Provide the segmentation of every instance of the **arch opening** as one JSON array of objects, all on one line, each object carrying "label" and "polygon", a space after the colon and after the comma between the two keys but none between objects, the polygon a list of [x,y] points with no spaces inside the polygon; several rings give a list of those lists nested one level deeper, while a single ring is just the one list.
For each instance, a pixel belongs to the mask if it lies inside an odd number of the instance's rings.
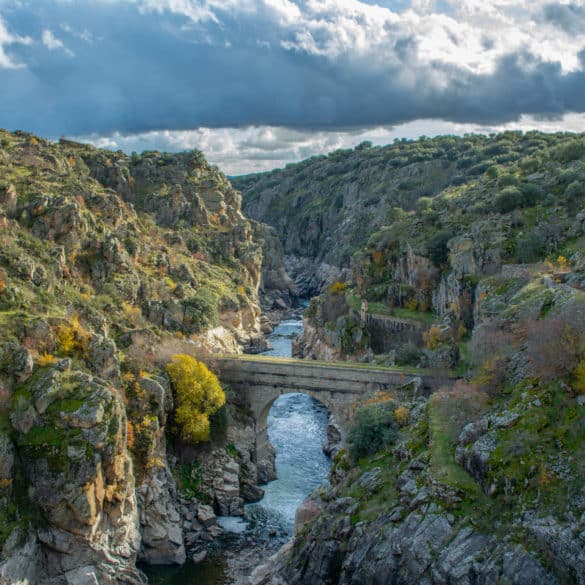
[{"label": "arch opening", "polygon": [[266,419],[266,438],[274,448],[276,456],[276,471],[277,479],[263,486],[265,490],[264,499],[251,507],[257,512],[279,525],[274,527],[283,536],[289,536],[293,533],[296,509],[314,489],[327,482],[331,461],[323,449],[327,436],[330,411],[326,404],[307,393],[286,392],[275,396],[267,403],[262,412]]}]

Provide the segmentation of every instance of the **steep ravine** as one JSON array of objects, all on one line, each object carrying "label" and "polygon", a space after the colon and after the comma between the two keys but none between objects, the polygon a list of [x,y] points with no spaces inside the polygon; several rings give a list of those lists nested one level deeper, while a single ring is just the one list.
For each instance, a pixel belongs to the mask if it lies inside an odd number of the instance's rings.
[{"label": "steep ravine", "polygon": [[[232,583],[245,583],[253,570],[288,540],[293,532],[296,509],[311,491],[326,482],[330,463],[322,448],[325,441],[328,414],[322,405],[306,395],[292,394],[283,396],[276,401],[271,410],[268,422],[269,439],[275,448],[277,479],[263,486],[264,496],[259,502],[245,505],[243,518],[226,516],[218,518],[218,524],[224,528],[224,533],[207,547],[207,558],[196,566],[189,562],[182,567],[143,567],[152,585],[226,585]],[[291,339],[300,333],[302,324],[299,319],[282,321],[268,338],[273,347],[267,354],[286,357],[291,355]]]},{"label": "steep ravine", "polygon": [[357,407],[354,440],[334,458],[331,488],[320,493],[309,507],[316,513],[288,545],[253,577],[255,585],[448,585],[583,585],[585,581],[585,492],[583,487],[585,427],[585,136],[531,132],[402,141],[385,147],[362,145],[267,173],[237,178],[248,214],[274,226],[283,244],[287,266],[300,291],[320,292],[305,314],[305,332],[294,348],[298,358],[356,360],[445,371],[461,376],[428,398],[399,403],[382,391],[373,403]]}]

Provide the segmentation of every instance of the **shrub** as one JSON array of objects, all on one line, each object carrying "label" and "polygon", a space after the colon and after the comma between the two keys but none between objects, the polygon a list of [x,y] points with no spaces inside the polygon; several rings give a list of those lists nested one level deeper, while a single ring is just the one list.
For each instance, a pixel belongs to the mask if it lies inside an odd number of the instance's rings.
[{"label": "shrub", "polygon": [[133,424],[129,421],[128,420],[126,424],[127,428],[127,434],[126,432],[127,440],[127,446],[129,450],[133,449],[135,442],[135,433]]},{"label": "shrub", "polygon": [[331,295],[332,294],[341,294],[345,292],[347,288],[347,283],[345,282],[338,282],[340,281],[333,283],[330,288]]},{"label": "shrub", "polygon": [[427,241],[427,249],[429,257],[434,264],[438,266],[444,265],[448,259],[448,248],[447,244],[452,235],[451,231],[445,230],[440,230]]},{"label": "shrub", "polygon": [[406,426],[408,423],[410,414],[410,410],[403,406],[399,406],[395,411],[394,414],[397,424],[401,427]]},{"label": "shrub", "polygon": [[578,394],[585,394],[585,355],[584,355],[577,366],[574,373],[574,381],[573,386],[575,390]]},{"label": "shrub", "polygon": [[415,344],[411,343],[407,343],[399,347],[396,353],[396,364],[400,366],[417,366],[420,361],[421,357],[421,352]]},{"label": "shrub", "polygon": [[55,332],[58,349],[61,354],[68,356],[80,355],[85,358],[86,357],[90,338],[90,334],[86,331],[80,323],[78,317],[74,316],[68,324],[57,325]]},{"label": "shrub", "polygon": [[57,361],[57,360],[53,355],[46,353],[43,354],[37,358],[36,362],[39,367],[44,367],[53,366]]},{"label": "shrub", "polygon": [[530,207],[536,205],[545,195],[544,191],[539,185],[532,183],[526,183],[520,187],[523,196],[522,203],[524,207]]},{"label": "shrub", "polygon": [[531,263],[542,259],[545,252],[545,247],[541,237],[536,232],[530,232],[525,235],[519,236],[516,242],[516,254],[517,260],[521,263]]},{"label": "shrub", "polygon": [[393,400],[381,403],[364,406],[356,411],[348,436],[350,454],[354,462],[365,456],[373,454],[393,444],[398,436],[398,424],[395,416],[396,404]]},{"label": "shrub", "polygon": [[548,382],[560,379],[566,379],[574,372],[578,373],[585,351],[585,335],[582,330],[585,323],[585,303],[571,307],[561,314],[550,313],[542,319],[531,323],[528,328],[527,341],[527,353],[532,367],[541,380]]},{"label": "shrub", "polygon": [[518,185],[519,181],[518,177],[513,174],[508,173],[500,176],[498,183],[499,187],[503,188],[511,186],[515,186]]},{"label": "shrub", "polygon": [[497,165],[492,165],[487,169],[486,173],[489,178],[494,179],[498,178],[499,174],[499,169]]},{"label": "shrub", "polygon": [[429,330],[423,333],[423,339],[426,348],[430,350],[434,350],[438,348],[442,341],[443,336],[443,332],[440,328],[436,326],[432,326]]},{"label": "shrub", "polygon": [[567,202],[567,206],[570,212],[574,212],[581,207],[580,205],[585,197],[585,184],[581,181],[572,181],[567,187],[565,191],[565,195]]},{"label": "shrub", "polygon": [[422,212],[431,209],[433,203],[433,199],[430,197],[424,196],[419,198],[415,204],[415,206],[418,212]]},{"label": "shrub", "polygon": [[503,189],[495,198],[495,205],[497,210],[501,213],[507,213],[521,206],[523,197],[521,192],[516,186],[510,186]]},{"label": "shrub", "polygon": [[514,350],[514,341],[512,335],[503,329],[503,323],[497,320],[481,324],[475,330],[469,347],[470,351],[470,360],[476,369],[476,375],[475,382],[481,390],[494,394],[498,393],[503,387],[505,383],[508,363],[511,355]]},{"label": "shrub", "polygon": [[209,417],[219,409],[225,402],[225,395],[216,376],[202,363],[185,354],[177,354],[172,357],[172,361],[165,367],[170,378],[175,397],[175,403],[174,420],[178,434],[183,441],[194,443],[208,440],[210,433],[210,422]]},{"label": "shrub", "polygon": [[406,300],[403,307],[409,310],[415,310],[419,307],[419,303],[417,299],[416,298],[413,298]]},{"label": "shrub", "polygon": [[196,295],[184,301],[185,322],[189,322],[191,332],[198,333],[208,328],[216,326],[218,322],[218,313],[216,300],[212,293],[204,289],[199,291]]}]

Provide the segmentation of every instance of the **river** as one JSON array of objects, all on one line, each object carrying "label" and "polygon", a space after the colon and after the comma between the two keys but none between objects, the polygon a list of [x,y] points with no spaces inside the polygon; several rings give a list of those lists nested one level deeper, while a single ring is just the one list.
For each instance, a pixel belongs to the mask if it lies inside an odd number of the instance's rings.
[{"label": "river", "polygon": [[[245,578],[255,567],[259,561],[272,554],[293,535],[295,510],[310,492],[327,481],[330,462],[321,449],[326,437],[328,412],[319,402],[304,394],[286,394],[277,399],[271,409],[268,419],[268,436],[276,451],[276,465],[278,479],[264,486],[265,496],[259,503],[245,505],[245,518],[221,518],[220,522],[226,531],[226,535],[218,540],[210,551],[207,560],[196,566],[189,563],[182,567],[150,567],[146,569],[151,585],[222,585],[246,583]],[[302,331],[302,320],[290,319],[281,322],[268,338],[273,348],[264,354],[286,357],[292,356],[292,339]]]}]

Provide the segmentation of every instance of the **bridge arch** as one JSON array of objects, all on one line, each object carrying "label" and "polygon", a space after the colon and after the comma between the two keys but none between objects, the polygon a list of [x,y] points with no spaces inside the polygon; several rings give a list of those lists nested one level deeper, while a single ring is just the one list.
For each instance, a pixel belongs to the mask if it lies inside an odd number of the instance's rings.
[{"label": "bridge arch", "polygon": [[427,395],[454,377],[448,375],[440,375],[357,364],[317,362],[307,360],[265,357],[234,356],[216,359],[216,368],[222,382],[229,384],[254,417],[256,430],[256,458],[257,462],[265,459],[270,448],[267,434],[268,414],[273,403],[281,395],[291,393],[302,393],[313,397],[327,407],[343,438],[356,406],[380,391],[389,391],[400,399],[411,399],[419,395]]}]

